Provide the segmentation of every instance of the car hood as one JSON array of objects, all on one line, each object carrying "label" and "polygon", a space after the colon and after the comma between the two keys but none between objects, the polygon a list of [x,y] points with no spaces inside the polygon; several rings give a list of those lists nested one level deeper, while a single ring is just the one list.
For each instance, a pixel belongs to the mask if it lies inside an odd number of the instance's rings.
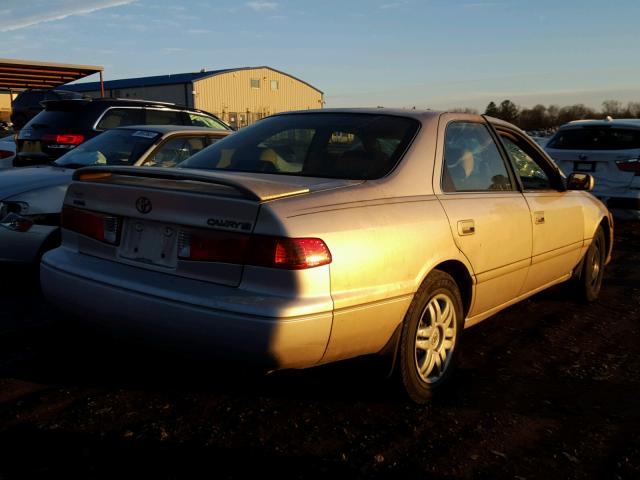
[{"label": "car hood", "polygon": [[9,169],[0,173],[0,199],[5,199],[26,192],[38,189],[67,184],[71,182],[74,170],[50,166],[41,166],[37,167],[29,167]]}]

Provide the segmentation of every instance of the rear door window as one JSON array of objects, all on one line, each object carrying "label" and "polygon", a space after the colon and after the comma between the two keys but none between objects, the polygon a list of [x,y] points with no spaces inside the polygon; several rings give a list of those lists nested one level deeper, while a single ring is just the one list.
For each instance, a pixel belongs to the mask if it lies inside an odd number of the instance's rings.
[{"label": "rear door window", "polygon": [[552,139],[547,146],[548,148],[574,150],[615,150],[640,149],[640,129],[629,129],[613,127],[584,127],[582,128],[568,128],[560,130]]},{"label": "rear door window", "polygon": [[447,125],[445,137],[444,162],[442,178],[442,190],[447,192],[514,190],[505,162],[486,125],[480,123],[457,121]]},{"label": "rear door window", "polygon": [[143,110],[140,108],[119,108],[117,107],[108,109],[103,115],[96,126],[96,130],[106,130],[119,127],[133,125],[137,125],[145,123],[143,119]]}]

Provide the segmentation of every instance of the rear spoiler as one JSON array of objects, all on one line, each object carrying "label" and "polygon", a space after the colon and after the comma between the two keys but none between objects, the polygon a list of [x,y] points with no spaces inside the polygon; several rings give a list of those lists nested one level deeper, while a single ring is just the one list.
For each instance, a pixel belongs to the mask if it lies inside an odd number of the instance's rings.
[{"label": "rear spoiler", "polygon": [[74,171],[73,181],[103,181],[113,176],[147,178],[175,181],[182,181],[199,182],[212,185],[218,185],[232,188],[240,193],[245,199],[262,202],[284,197],[301,194],[310,192],[308,186],[292,184],[285,182],[256,178],[251,174],[245,174],[238,172],[205,171],[192,169],[187,169],[143,167],[85,167]]}]

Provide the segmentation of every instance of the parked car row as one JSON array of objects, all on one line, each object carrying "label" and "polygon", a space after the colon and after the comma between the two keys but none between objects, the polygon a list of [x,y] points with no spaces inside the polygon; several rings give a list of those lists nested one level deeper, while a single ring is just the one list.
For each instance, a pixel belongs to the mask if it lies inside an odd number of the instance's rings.
[{"label": "parked car row", "polygon": [[31,120],[18,132],[16,157],[14,161],[14,166],[23,166],[43,164],[55,159],[89,139],[106,130],[122,126],[135,125],[170,125],[199,126],[221,130],[231,130],[226,124],[211,114],[195,109],[157,102],[138,100],[110,99],[76,99],[72,100],[55,100],[43,102],[45,108]]},{"label": "parked car row", "polygon": [[46,251],[58,245],[60,240],[60,215],[66,190],[71,181],[74,170],[81,167],[95,165],[173,167],[190,156],[230,134],[230,130],[217,130],[210,128],[167,125],[163,126],[142,126],[113,128],[83,143],[46,166],[27,168],[15,168],[0,175],[0,224],[6,228],[0,228],[0,262],[23,263],[34,263]]},{"label": "parked car row", "polygon": [[[541,290],[573,278],[586,302],[597,298],[613,241],[613,220],[607,208],[588,192],[595,182],[588,171],[566,175],[540,147],[516,127],[499,120],[468,114],[377,109],[304,111],[274,115],[236,133],[220,130],[221,139],[190,156],[192,146],[178,129],[139,125],[112,129],[61,156],[53,166],[2,172],[33,182],[29,188],[3,197],[3,234],[21,238],[61,216],[61,246],[45,253],[40,264],[41,284],[46,298],[70,315],[113,329],[166,337],[189,346],[201,344],[227,358],[256,363],[268,369],[304,368],[368,354],[389,354],[408,396],[422,404],[450,377],[460,351],[462,330]],[[25,127],[33,136],[19,139],[19,156],[38,159],[55,153],[39,131],[52,126],[36,117]],[[97,116],[92,131],[120,126],[129,114],[147,119],[172,108],[148,105],[134,113],[113,104],[121,124],[104,126],[110,109]],[[45,193],[56,197],[57,210],[44,212],[37,202]],[[54,133],[59,136],[86,135],[73,127]],[[180,143],[165,160],[162,150],[176,140]],[[192,113],[173,109],[177,118],[193,120]],[[25,149],[25,142],[41,142]]]}]

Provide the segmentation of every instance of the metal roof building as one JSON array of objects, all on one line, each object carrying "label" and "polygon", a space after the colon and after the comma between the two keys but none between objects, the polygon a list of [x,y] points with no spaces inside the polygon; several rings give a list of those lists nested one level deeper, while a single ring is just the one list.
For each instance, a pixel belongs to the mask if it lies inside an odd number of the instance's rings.
[{"label": "metal roof building", "polygon": [[[205,71],[115,80],[104,82],[104,96],[110,97],[155,100],[175,103],[208,111],[215,114],[235,127],[239,128],[248,125],[265,116],[284,111],[323,108],[323,92],[304,81],[293,76],[266,66]],[[65,85],[64,89],[80,92],[96,97],[100,96],[100,85],[96,82]]]}]

